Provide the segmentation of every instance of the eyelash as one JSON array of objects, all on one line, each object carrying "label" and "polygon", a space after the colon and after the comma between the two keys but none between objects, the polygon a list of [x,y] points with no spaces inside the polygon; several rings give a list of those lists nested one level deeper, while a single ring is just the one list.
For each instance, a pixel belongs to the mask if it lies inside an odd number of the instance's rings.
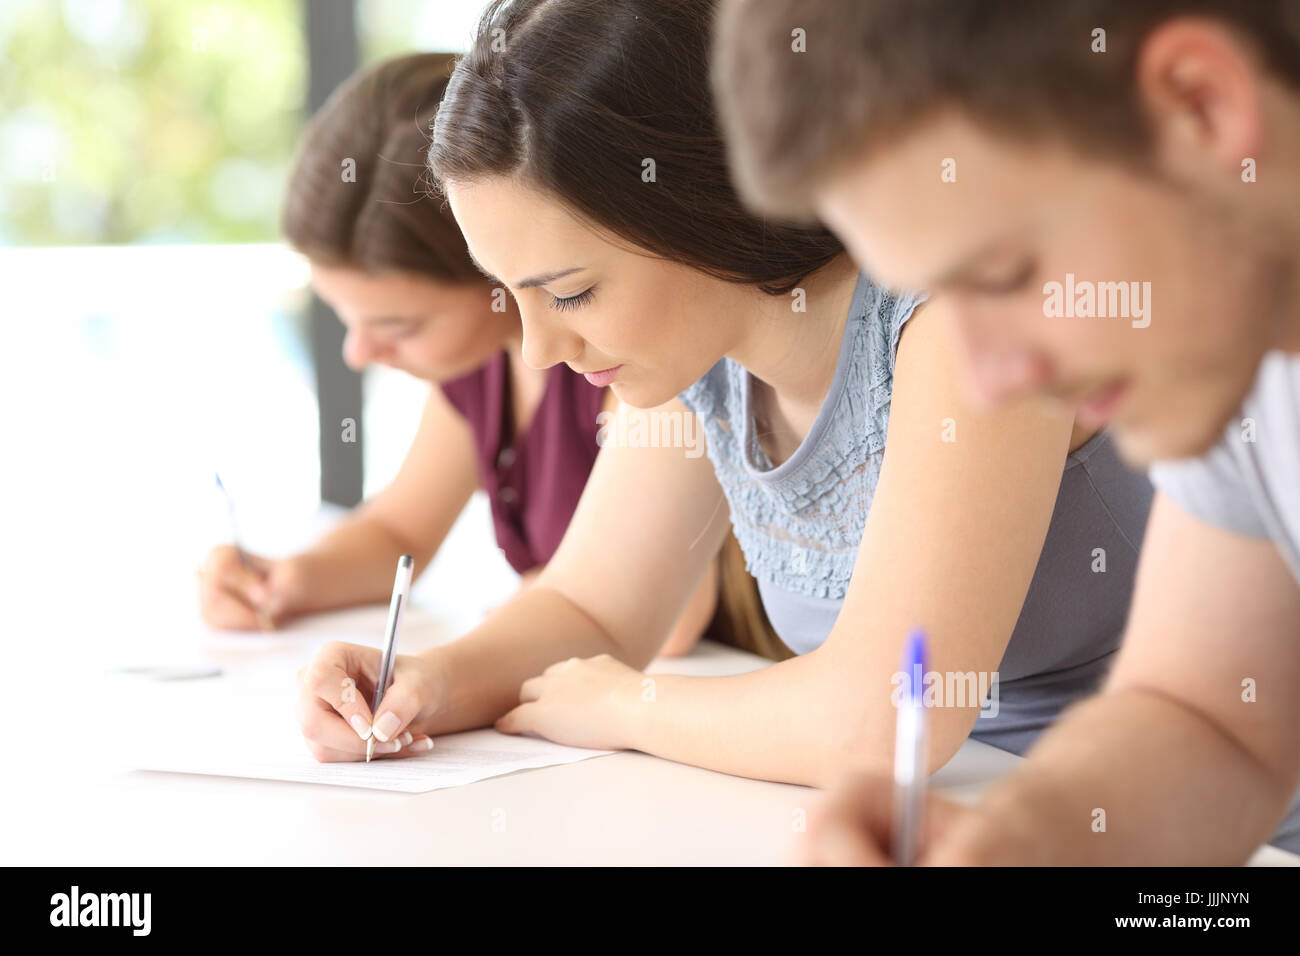
[{"label": "eyelash", "polygon": [[986,294],[994,295],[1009,294],[1020,291],[1034,274],[1036,267],[1035,263],[1028,261],[1010,279],[995,284],[991,283],[985,284],[981,290]]},{"label": "eyelash", "polygon": [[550,306],[555,310],[565,312],[580,308],[588,304],[594,296],[595,285],[584,292],[574,296],[565,298],[552,296]]}]

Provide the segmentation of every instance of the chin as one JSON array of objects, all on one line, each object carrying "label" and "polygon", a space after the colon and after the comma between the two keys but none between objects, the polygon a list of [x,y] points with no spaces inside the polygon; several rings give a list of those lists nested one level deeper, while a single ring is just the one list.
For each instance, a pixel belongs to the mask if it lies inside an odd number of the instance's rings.
[{"label": "chin", "polygon": [[632,407],[642,409],[650,409],[655,408],[675,398],[679,392],[666,392],[657,388],[647,388],[642,385],[630,386],[617,380],[610,384],[609,388],[620,402]]},{"label": "chin", "polygon": [[1121,457],[1132,467],[1145,468],[1159,461],[1174,460],[1199,457],[1209,451],[1222,439],[1227,419],[1219,421],[1199,419],[1207,425],[1199,426],[1193,418],[1181,418],[1176,421],[1149,421],[1128,424],[1117,422],[1112,425],[1112,431]]},{"label": "chin", "polygon": [[399,370],[413,377],[432,384],[438,385],[456,380],[476,370],[477,366],[472,366],[468,368],[420,368],[404,367]]}]

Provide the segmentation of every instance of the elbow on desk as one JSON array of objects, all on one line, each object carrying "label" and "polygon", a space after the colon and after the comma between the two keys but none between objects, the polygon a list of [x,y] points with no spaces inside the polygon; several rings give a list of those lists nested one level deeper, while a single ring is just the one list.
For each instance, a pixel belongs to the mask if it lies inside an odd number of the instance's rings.
[{"label": "elbow on desk", "polygon": [[[894,711],[891,707],[887,716],[861,714],[854,722],[842,724],[842,732],[830,738],[819,785],[824,787],[847,774],[865,771],[892,773],[894,750]],[[965,742],[973,728],[978,710],[934,709],[931,713],[928,744],[928,774],[932,774],[944,766],[958,751]]]},{"label": "elbow on desk", "polygon": [[930,737],[927,774],[933,774],[949,762],[966,742],[974,725],[978,711],[972,711],[968,716],[963,714],[951,714],[952,720],[944,722],[942,733],[932,733]]}]

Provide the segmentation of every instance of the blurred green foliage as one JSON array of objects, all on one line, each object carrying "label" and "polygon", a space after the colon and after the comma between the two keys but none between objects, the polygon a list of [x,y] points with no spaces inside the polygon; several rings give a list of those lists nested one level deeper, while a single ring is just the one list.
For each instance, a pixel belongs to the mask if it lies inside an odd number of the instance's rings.
[{"label": "blurred green foliage", "polygon": [[[346,0],[0,0],[0,246],[271,241],[278,237],[279,204],[302,124],[308,77],[302,5]],[[484,0],[355,0],[362,63],[421,49],[464,50]]]},{"label": "blurred green foliage", "polygon": [[279,203],[302,119],[307,74],[300,0],[4,0],[0,4],[0,245],[36,245],[152,242],[227,242],[272,240],[277,236]]}]

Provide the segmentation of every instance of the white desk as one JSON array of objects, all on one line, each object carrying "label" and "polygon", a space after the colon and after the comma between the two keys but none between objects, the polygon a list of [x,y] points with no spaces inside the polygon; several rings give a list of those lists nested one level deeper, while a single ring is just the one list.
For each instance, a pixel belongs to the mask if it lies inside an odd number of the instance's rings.
[{"label": "white desk", "polygon": [[[296,670],[325,639],[359,639],[378,644],[384,622],[383,608],[360,609],[312,618],[276,635],[216,635],[197,625],[192,560],[161,560],[153,538],[96,542],[101,561],[81,563],[71,597],[58,576],[33,576],[50,584],[47,593],[16,594],[7,614],[8,713],[14,738],[27,741],[13,752],[10,779],[0,791],[0,862],[13,865],[430,864],[777,864],[789,861],[799,819],[819,795],[812,789],[729,776],[630,752],[499,777],[456,788],[415,795],[327,786],[127,770],[118,766],[120,719],[134,679],[105,676],[107,666],[202,659],[233,672],[254,662],[282,667],[287,695]],[[403,629],[403,647],[412,650],[449,639],[466,625],[463,609],[478,609],[508,594],[512,581],[483,556],[487,516],[481,506],[419,584],[425,607],[413,605]],[[935,778],[936,785],[961,799],[973,799],[988,782],[1015,766],[1019,757],[970,741]],[[685,659],[657,663],[652,669],[704,675],[735,673],[766,665],[763,659],[710,642]],[[1300,858],[1266,847],[1252,861],[1261,864],[1300,863]],[[126,732],[148,734],[148,720],[138,717]]]},{"label": "white desk", "polygon": [[[126,770],[114,767],[114,734],[96,735],[96,727],[113,726],[112,719],[97,722],[86,709],[113,709],[113,698],[134,679],[83,673],[83,709],[74,706],[61,716],[62,732],[37,735],[23,762],[32,784],[5,788],[0,804],[8,831],[5,863],[50,865],[425,864],[780,864],[790,861],[799,822],[819,794],[810,788],[749,780],[628,752],[498,777],[466,786],[413,795],[347,788],[221,777]],[[200,657],[233,669],[256,658],[283,666],[288,694],[295,667],[323,640],[382,627],[383,609],[370,608],[319,617],[274,637],[213,635],[200,640]],[[973,799],[988,782],[1013,767],[1020,758],[970,740],[935,778],[936,785],[961,799]],[[704,675],[736,673],[766,665],[764,660],[731,648],[705,642],[690,658],[655,663],[652,669]],[[415,646],[446,639],[433,617],[414,608],[407,633]],[[1300,862],[1270,847],[1256,856],[1256,863]]]},{"label": "white desk", "polygon": [[[776,864],[788,861],[799,821],[818,794],[810,788],[749,780],[628,752],[494,778],[467,786],[413,795],[377,791],[208,776],[115,769],[112,740],[96,739],[84,714],[72,739],[30,755],[39,785],[6,793],[4,819],[26,821],[13,835],[6,855],[15,863],[66,865],[371,864]],[[216,635],[201,641],[201,657],[233,670],[254,657],[282,665],[289,694],[296,665],[321,641],[383,625],[382,609],[364,609],[316,618],[278,637]],[[1015,764],[1015,757],[972,741],[937,778],[956,793],[975,795],[981,783]],[[743,672],[767,664],[761,658],[708,641],[689,658],[657,663],[652,669],[707,675]],[[85,674],[84,701],[111,710],[113,695],[131,689],[136,679]],[[424,647],[440,638],[436,622],[416,608],[405,636]]]}]

